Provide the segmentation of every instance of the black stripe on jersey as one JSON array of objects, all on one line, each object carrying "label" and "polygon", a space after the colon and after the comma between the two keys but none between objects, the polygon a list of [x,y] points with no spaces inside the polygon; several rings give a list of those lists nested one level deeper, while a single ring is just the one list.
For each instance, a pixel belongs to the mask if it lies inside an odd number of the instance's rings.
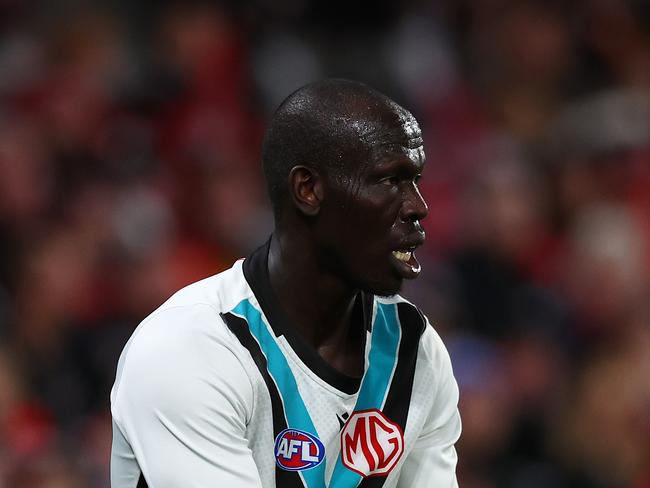
[{"label": "black stripe on jersey", "polygon": [[[258,343],[251,333],[249,327],[248,322],[242,318],[230,313],[222,313],[221,316],[229,329],[230,329],[240,342],[249,352],[252,358],[264,380],[271,399],[272,412],[274,435],[274,440],[278,434],[288,427],[285,416],[283,403],[275,383],[267,369],[267,360]],[[275,472],[276,484],[277,487],[298,488],[304,488],[303,484],[298,472],[293,472],[280,469],[276,466]]]},{"label": "black stripe on jersey", "polygon": [[[426,327],[426,321],[420,311],[413,305],[406,303],[398,303],[397,311],[402,334],[398,354],[397,363],[384,406],[382,410],[387,417],[401,426],[405,431],[411,397],[420,339]],[[363,479],[357,487],[361,488],[379,488],[383,486],[387,476],[371,476]]]},{"label": "black stripe on jersey", "polygon": [[148,488],[148,485],[142,473],[141,472],[136,488]]}]

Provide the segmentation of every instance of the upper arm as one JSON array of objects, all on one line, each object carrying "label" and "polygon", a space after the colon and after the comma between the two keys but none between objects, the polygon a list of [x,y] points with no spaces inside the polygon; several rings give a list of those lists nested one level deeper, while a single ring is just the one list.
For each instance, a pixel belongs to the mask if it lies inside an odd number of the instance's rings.
[{"label": "upper arm", "polygon": [[131,343],[121,366],[120,378],[115,390],[112,407],[114,418],[126,436],[149,486],[153,488],[189,487],[204,488],[218,486],[257,488],[261,483],[245,434],[253,403],[253,392],[251,382],[246,370],[235,353],[206,328],[200,327],[201,321],[210,320],[214,327],[219,327],[220,318],[210,308],[190,311],[180,308],[166,312],[152,323],[147,323]]},{"label": "upper arm", "polygon": [[455,470],[457,461],[457,457],[454,445],[460,436],[461,428],[461,422],[458,407],[459,391],[453,372],[449,355],[440,338],[434,332],[434,353],[432,357],[433,366],[437,379],[434,399],[427,419],[414,447],[405,460],[401,470],[398,487],[403,488],[415,486],[422,487],[450,488],[457,486]]}]

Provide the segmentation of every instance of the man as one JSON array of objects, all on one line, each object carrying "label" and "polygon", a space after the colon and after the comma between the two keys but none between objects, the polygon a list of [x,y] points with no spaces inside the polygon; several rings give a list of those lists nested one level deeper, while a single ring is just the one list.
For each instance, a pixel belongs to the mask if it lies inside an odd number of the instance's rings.
[{"label": "man", "polygon": [[182,289],[140,324],[122,353],[111,397],[114,435],[111,468],[112,488],[255,488],[454,487],[456,483],[454,443],[459,437],[458,392],[447,353],[435,331],[417,308],[397,295],[404,279],[416,278],[421,269],[413,251],[425,240],[420,223],[428,211],[416,185],[425,164],[421,133],[414,116],[387,97],[362,84],[344,80],[325,80],[301,88],[284,100],[271,121],[263,146],[263,165],[275,217],[276,228],[268,243],[228,270]]}]

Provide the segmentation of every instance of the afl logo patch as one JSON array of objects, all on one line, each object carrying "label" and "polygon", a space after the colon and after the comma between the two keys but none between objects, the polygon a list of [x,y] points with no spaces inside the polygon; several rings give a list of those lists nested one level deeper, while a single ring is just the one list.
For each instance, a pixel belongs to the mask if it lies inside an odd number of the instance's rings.
[{"label": "afl logo patch", "polygon": [[321,441],[315,436],[305,431],[294,429],[285,429],[276,436],[274,451],[276,463],[282,469],[290,471],[300,471],[310,469],[320,464],[323,460],[325,456],[325,450]]},{"label": "afl logo patch", "polygon": [[376,409],[365,410],[353,412],[341,432],[341,458],[344,465],[349,469],[364,477],[387,475],[395,466],[399,460],[404,450],[404,439],[401,427],[387,418],[382,412]]}]

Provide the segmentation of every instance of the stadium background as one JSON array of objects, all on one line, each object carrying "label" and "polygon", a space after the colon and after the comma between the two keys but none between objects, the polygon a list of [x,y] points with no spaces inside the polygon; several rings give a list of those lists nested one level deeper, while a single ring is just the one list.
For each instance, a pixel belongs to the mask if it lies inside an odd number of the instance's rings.
[{"label": "stadium background", "polygon": [[362,80],[385,92],[413,111],[423,126],[428,163],[421,189],[430,206],[423,276],[404,293],[424,308],[448,343],[460,388],[464,432],[458,445],[460,485],[465,488],[512,487],[647,488],[650,483],[650,13],[648,1],[600,0],[571,2],[484,0],[374,1],[372,5],[340,0],[259,0],[229,3],[1,0],[0,9],[0,488],[106,488],[111,433],[108,400],[118,354],[134,326],[178,287],[222,269],[263,241],[272,227],[259,165],[259,146],[268,115],[286,94],[306,82],[330,75]]}]

